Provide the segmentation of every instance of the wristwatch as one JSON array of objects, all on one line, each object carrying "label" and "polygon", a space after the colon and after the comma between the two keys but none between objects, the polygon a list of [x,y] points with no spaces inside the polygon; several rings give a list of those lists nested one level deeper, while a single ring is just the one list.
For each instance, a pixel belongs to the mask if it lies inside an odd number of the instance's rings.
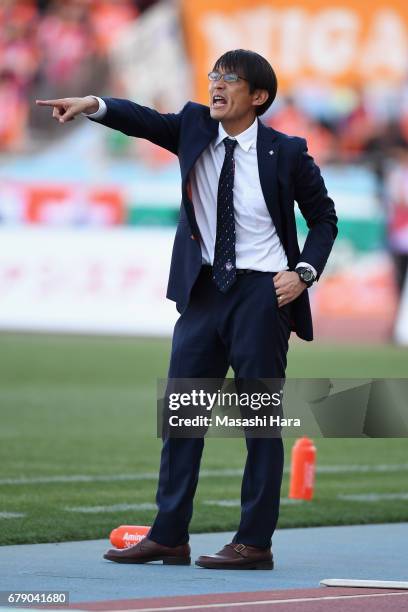
[{"label": "wristwatch", "polygon": [[299,267],[295,269],[296,272],[299,276],[302,281],[306,284],[308,288],[312,286],[312,285],[316,279],[316,278],[313,272],[310,268],[304,267]]}]

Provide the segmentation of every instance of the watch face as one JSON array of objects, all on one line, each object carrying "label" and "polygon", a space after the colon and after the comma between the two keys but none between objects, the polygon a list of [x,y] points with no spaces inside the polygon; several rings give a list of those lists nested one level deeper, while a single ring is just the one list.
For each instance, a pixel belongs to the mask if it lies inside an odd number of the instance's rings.
[{"label": "watch face", "polygon": [[303,271],[302,272],[302,277],[305,282],[309,282],[313,280],[314,278],[314,276],[311,270],[307,269]]}]

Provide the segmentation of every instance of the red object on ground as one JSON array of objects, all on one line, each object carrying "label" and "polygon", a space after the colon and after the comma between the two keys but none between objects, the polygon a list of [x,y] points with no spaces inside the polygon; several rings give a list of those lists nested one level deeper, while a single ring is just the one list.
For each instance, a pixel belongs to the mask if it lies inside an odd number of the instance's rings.
[{"label": "red object on ground", "polygon": [[289,494],[289,498],[296,499],[311,500],[313,496],[315,478],[316,456],[316,448],[313,443],[313,441],[306,437],[302,437],[296,441],[292,449],[290,485]]},{"label": "red object on ground", "polygon": [[110,540],[113,546],[117,548],[122,549],[127,548],[134,545],[138,543],[145,538],[151,527],[145,526],[123,525],[112,530],[110,536]]}]

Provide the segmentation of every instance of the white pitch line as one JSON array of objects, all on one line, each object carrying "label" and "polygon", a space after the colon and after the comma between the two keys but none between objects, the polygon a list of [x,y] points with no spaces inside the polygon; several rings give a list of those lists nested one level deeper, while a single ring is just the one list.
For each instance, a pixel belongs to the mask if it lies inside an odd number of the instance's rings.
[{"label": "white pitch line", "polygon": [[223,499],[221,500],[206,500],[202,503],[205,505],[211,506],[226,507],[239,507],[241,504],[240,500],[236,499],[232,499],[228,500],[227,499]]},{"label": "white pitch line", "polygon": [[83,513],[104,513],[125,511],[136,510],[157,510],[157,505],[153,503],[147,503],[129,504],[124,503],[108,506],[89,506],[69,507],[65,507],[64,510],[68,512]]},{"label": "white pitch line", "polygon": [[[128,504],[126,503],[106,506],[88,506],[68,507],[64,507],[63,510],[68,512],[83,513],[105,513],[125,511],[136,510],[157,510],[157,505],[153,503],[145,502],[141,503]],[[203,501],[204,505],[224,507],[238,507],[242,504],[239,499],[233,499],[229,500],[226,499],[222,500],[211,500]],[[289,505],[303,503],[303,500],[283,498],[280,503],[284,505]]]},{"label": "white pitch line", "polygon": [[[80,474],[72,475],[44,476],[0,479],[0,485],[17,485],[40,484],[66,483],[93,482],[139,481],[148,480],[158,480],[158,472],[140,472],[142,473],[129,474],[93,475]],[[203,477],[213,477],[224,476],[228,477],[235,476],[240,476],[244,473],[242,469],[221,469],[219,470],[202,470],[199,474]]]},{"label": "white pitch line", "polygon": [[407,596],[407,593],[377,593],[379,594],[346,595],[299,598],[293,598],[269,600],[240,601],[240,602],[202,604],[179,606],[175,606],[148,608],[143,608],[128,610],[124,612],[167,612],[179,610],[188,610],[214,608],[239,607],[262,605],[287,604],[308,602],[340,600],[359,599],[375,597]]},{"label": "white pitch line", "polygon": [[[242,502],[238,499],[222,499],[220,500],[207,500],[203,502],[204,505],[224,507],[240,507]],[[305,501],[301,499],[297,499],[281,498],[280,501],[280,505],[296,505],[300,504]]]},{"label": "white pitch line", "polygon": [[22,518],[26,516],[26,514],[25,513],[11,512],[0,512],[0,519],[5,519]]},{"label": "white pitch line", "polygon": [[142,480],[150,480],[157,479],[157,474],[149,473],[142,473],[138,474],[123,474],[101,475],[87,475],[83,474],[69,475],[45,476],[0,479],[0,485],[27,485],[34,484],[75,483],[108,482]]},{"label": "white pitch line", "polygon": [[[403,471],[408,471],[408,463],[404,463],[402,464],[379,464],[375,465],[354,464],[317,466],[316,472],[320,473],[334,474],[351,473],[385,473]],[[289,467],[285,470],[289,473]]]},{"label": "white pitch line", "polygon": [[[145,502],[144,503],[122,504],[118,504],[107,506],[89,506],[65,507],[64,510],[68,512],[85,513],[104,513],[135,510],[156,510],[157,506],[153,503]],[[337,495],[336,499],[347,501],[374,502],[383,500],[408,500],[408,493],[379,494],[371,493],[365,494]],[[223,507],[227,508],[236,507],[240,507],[241,503],[240,499],[222,499],[218,500],[204,500],[203,504],[209,506]],[[281,498],[280,505],[298,505],[304,503],[304,500],[300,499]]]},{"label": "white pitch line", "polygon": [[408,493],[386,493],[382,494],[374,493],[369,493],[365,494],[341,494],[337,495],[337,499],[348,501],[375,502],[385,500],[408,500]]},{"label": "white pitch line", "polygon": [[[136,510],[157,510],[156,504],[147,502],[142,503],[126,504],[126,503],[107,506],[90,506],[64,507],[63,510],[67,512],[82,513],[88,514],[97,513],[106,513]],[[236,499],[229,500],[223,499],[225,500],[209,500],[202,502],[206,505],[224,507],[239,507],[241,504],[240,500]],[[304,501],[302,500],[294,500],[285,498],[280,500],[282,505],[289,505],[301,503]]]},{"label": "white pitch line", "polygon": [[[154,480],[158,480],[158,473],[152,472],[140,472],[142,473],[125,474],[91,475],[82,474],[70,475],[43,476],[33,477],[9,478],[0,479],[0,485],[20,485],[64,483],[133,481]],[[324,474],[367,473],[388,473],[404,471],[408,471],[408,463],[402,464],[390,464],[368,465],[359,464],[343,465],[329,465],[317,466],[317,473]],[[242,477],[243,471],[241,468],[229,469],[204,469],[200,471],[200,478],[233,477]],[[290,468],[286,467],[284,473],[289,474]]]},{"label": "white pitch line", "polygon": [[332,587],[370,588],[395,589],[408,589],[408,582],[395,581],[373,580],[347,579],[324,579],[319,583],[322,585]]}]

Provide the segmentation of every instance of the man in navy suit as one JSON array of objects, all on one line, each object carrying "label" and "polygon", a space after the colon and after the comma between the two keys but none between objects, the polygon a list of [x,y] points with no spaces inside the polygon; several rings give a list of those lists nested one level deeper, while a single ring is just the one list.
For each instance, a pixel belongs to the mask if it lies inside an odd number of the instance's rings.
[{"label": "man in navy suit", "polygon": [[[173,250],[167,296],[176,302],[180,316],[175,325],[168,379],[205,378],[223,379],[231,365],[237,379],[284,379],[290,331],[294,330],[302,339],[313,340],[312,322],[307,289],[322,273],[337,233],[337,218],[319,169],[308,152],[305,139],[283,134],[265,126],[259,119],[276,97],[277,81],[273,69],[263,57],[251,51],[235,50],[226,53],[217,61],[209,75],[209,106],[188,102],[178,114],[163,114],[127,100],[89,96],[36,102],[53,107],[53,116],[63,124],[83,112],[93,120],[131,136],[148,139],[179,156],[182,182],[182,202]],[[281,437],[254,437],[246,436],[247,456],[241,491],[241,520],[234,540],[217,553],[200,557],[196,563],[202,567],[222,569],[273,569],[271,538],[277,523],[283,467],[283,446]],[[166,564],[190,564],[189,530],[204,438],[175,438],[164,435],[157,497],[158,513],[147,538],[129,549],[107,551],[105,558],[116,562],[137,564],[160,559]],[[302,251],[298,247],[294,208],[296,200],[309,229]]]}]

